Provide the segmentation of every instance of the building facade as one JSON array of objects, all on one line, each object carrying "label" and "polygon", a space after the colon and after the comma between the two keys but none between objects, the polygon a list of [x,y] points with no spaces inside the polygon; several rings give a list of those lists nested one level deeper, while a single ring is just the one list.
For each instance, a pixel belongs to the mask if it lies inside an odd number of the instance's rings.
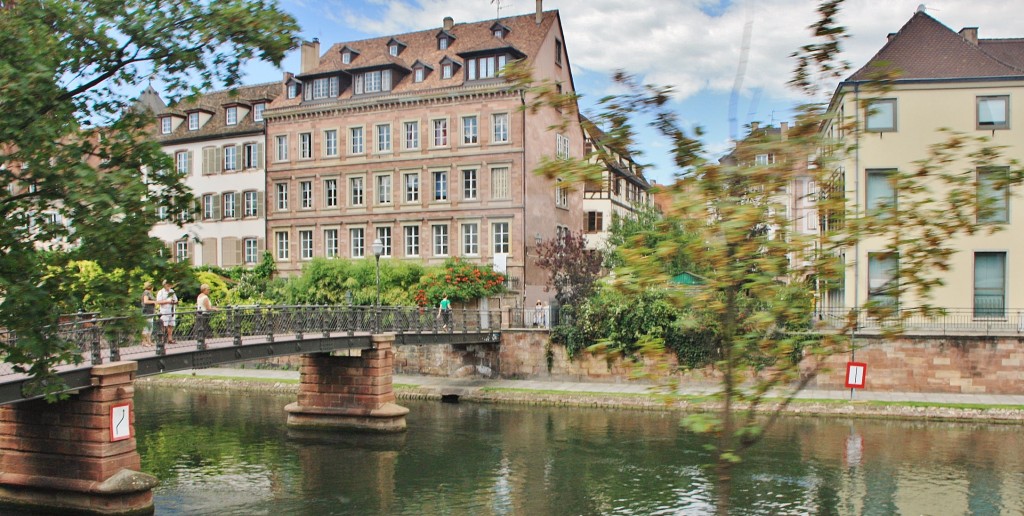
[{"label": "building facade", "polygon": [[286,76],[282,94],[267,109],[267,241],[282,274],[295,274],[314,257],[373,258],[372,243],[379,238],[383,247],[382,259],[437,264],[452,256],[492,265],[508,274],[512,289],[528,297],[545,297],[546,274],[534,265],[533,247],[561,231],[581,230],[581,194],[560,185],[558,179],[538,176],[531,172],[545,159],[582,157],[583,137],[578,121],[560,130],[549,129],[566,117],[578,120],[576,113],[563,113],[551,106],[535,111],[521,109],[531,101],[530,93],[514,86],[500,74],[503,66],[519,58],[532,68],[535,80],[553,80],[564,93],[574,89],[558,11],[544,12],[539,8],[535,14],[462,24],[445,17],[442,27],[410,33],[335,44],[321,54],[318,41],[303,43],[300,73]]},{"label": "building facade", "polygon": [[[977,27],[952,31],[920,9],[898,32],[888,35],[888,41],[866,65],[840,84],[832,99],[830,109],[837,117],[824,130],[825,136],[844,145],[855,144],[852,150],[840,157],[834,181],[845,191],[851,217],[898,203],[904,192],[897,192],[889,179],[894,171],[916,170],[915,161],[926,158],[929,146],[946,139],[937,129],[947,128],[966,135],[987,137],[991,145],[1002,146],[1002,156],[995,162],[976,164],[964,156],[943,165],[948,171],[972,174],[977,194],[990,197],[995,212],[979,222],[1005,225],[1005,230],[992,233],[985,231],[948,242],[955,249],[950,270],[940,273],[944,284],[933,291],[932,305],[964,311],[974,317],[1006,318],[1014,307],[1024,307],[1024,292],[1020,287],[1024,269],[1020,265],[1024,252],[1024,211],[1019,187],[998,190],[993,186],[1014,160],[1024,160],[1024,39],[979,39]],[[845,263],[845,279],[824,298],[826,308],[853,308],[870,300],[885,301],[887,286],[896,280],[901,258],[882,253],[883,241],[865,240],[838,257]],[[888,73],[885,90],[875,90],[873,78]],[[913,307],[922,301],[908,297],[899,299],[900,306]]]},{"label": "building facade", "polygon": [[270,83],[202,94],[194,99],[156,112],[155,138],[174,159],[174,172],[180,174],[197,201],[194,209],[171,214],[167,208],[160,208],[161,221],[152,228],[151,235],[163,240],[176,260],[194,265],[235,266],[252,266],[259,262],[265,246],[266,223],[265,214],[265,130],[264,111],[281,90],[281,83]]},{"label": "building facade", "polygon": [[[607,247],[610,226],[615,217],[631,217],[639,210],[652,204],[650,193],[650,184],[643,175],[642,167],[635,162],[629,154],[618,153],[601,142],[605,137],[604,133],[588,119],[581,117],[582,126],[585,140],[584,151],[594,163],[604,166],[600,181],[588,181],[584,183],[582,207],[584,218],[583,223],[589,249],[598,250]],[[602,152],[594,152],[597,148]]]}]

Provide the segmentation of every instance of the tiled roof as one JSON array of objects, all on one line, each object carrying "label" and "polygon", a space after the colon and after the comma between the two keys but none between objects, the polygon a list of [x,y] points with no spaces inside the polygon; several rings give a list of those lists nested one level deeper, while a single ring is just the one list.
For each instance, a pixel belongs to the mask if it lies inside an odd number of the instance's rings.
[{"label": "tiled roof", "polygon": [[[442,79],[440,63],[446,57],[457,63],[463,62],[459,55],[483,50],[513,48],[525,54],[528,63],[532,62],[551,27],[555,24],[558,16],[557,10],[542,13],[541,24],[536,23],[534,14],[503,18],[499,22],[510,30],[503,39],[496,38],[491,29],[496,20],[454,24],[447,32],[455,38],[445,50],[438,49],[437,35],[444,30],[438,27],[411,33],[384,36],[360,41],[336,43],[321,55],[318,66],[299,75],[299,79],[340,71],[353,71],[389,65],[409,70],[417,60],[434,68],[421,82],[414,83],[411,76],[395,77],[396,82],[390,94],[397,94],[409,92],[418,93],[462,85],[464,76],[456,72],[451,79]],[[301,96],[291,99],[281,96],[269,107],[276,108],[296,106],[302,102]],[[398,56],[390,56],[387,42],[396,39],[407,45]],[[345,48],[358,52],[347,65],[342,63],[341,51]],[[343,79],[343,90],[338,100],[344,101],[352,96],[351,88],[345,88]]]},{"label": "tiled roof", "polygon": [[898,72],[897,80],[990,78],[1018,76],[1024,75],[1024,40],[1015,39],[1003,40],[981,40],[976,44],[919,10],[882,48],[867,64],[849,77],[848,81],[864,81],[878,78],[879,72]]},{"label": "tiled roof", "polygon": [[256,101],[270,101],[282,92],[282,83],[274,82],[248,86],[244,86],[231,90],[216,91],[200,95],[190,101],[183,101],[156,113],[155,116],[172,114],[184,117],[188,111],[201,110],[213,113],[212,117],[199,129],[194,131],[189,131],[187,121],[182,122],[171,134],[161,134],[159,124],[154,128],[157,141],[169,141],[183,139],[197,139],[219,137],[228,137],[234,134],[245,134],[263,130],[265,122],[254,122],[252,109],[234,125],[226,125],[224,106],[239,103],[251,106]]}]

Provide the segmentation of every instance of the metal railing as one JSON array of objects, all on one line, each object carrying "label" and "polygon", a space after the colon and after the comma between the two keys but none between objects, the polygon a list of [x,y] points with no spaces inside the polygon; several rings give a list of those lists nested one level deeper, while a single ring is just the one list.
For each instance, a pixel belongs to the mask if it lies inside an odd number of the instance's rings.
[{"label": "metal railing", "polygon": [[1024,333],[1024,309],[1008,309],[1001,307],[987,306],[982,309],[973,308],[951,308],[937,309],[927,314],[915,309],[895,309],[881,317],[872,316],[867,310],[838,309],[840,308],[817,310],[814,315],[814,327],[823,330],[837,330],[849,327],[852,322],[856,332],[865,334],[878,333],[898,329],[906,334],[980,336],[1016,335]]}]

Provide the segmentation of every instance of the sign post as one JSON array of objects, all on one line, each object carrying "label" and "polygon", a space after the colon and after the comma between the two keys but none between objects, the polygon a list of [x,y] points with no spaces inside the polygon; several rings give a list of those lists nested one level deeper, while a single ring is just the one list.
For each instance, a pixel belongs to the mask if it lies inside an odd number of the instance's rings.
[{"label": "sign post", "polygon": [[861,389],[865,388],[867,363],[857,362],[847,362],[845,386],[847,388],[854,389],[856,388]]}]

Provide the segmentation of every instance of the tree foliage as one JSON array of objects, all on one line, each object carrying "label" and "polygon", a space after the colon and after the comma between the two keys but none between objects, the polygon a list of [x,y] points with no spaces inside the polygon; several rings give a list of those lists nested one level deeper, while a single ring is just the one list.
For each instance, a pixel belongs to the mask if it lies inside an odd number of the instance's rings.
[{"label": "tree foliage", "polygon": [[470,263],[456,257],[447,259],[442,266],[428,269],[419,282],[415,297],[416,304],[420,306],[436,306],[445,295],[453,302],[466,302],[501,293],[505,290],[504,283],[506,279],[504,275],[495,271],[489,266]]},{"label": "tree foliage", "polygon": [[594,289],[594,285],[600,274],[602,259],[600,254],[586,247],[586,237],[581,233],[568,233],[541,242],[536,249],[536,264],[549,272],[549,284],[555,289],[555,298],[559,305],[577,305],[582,303]]},{"label": "tree foliage", "polygon": [[[122,92],[139,91],[146,80],[161,81],[173,98],[219,86],[232,87],[240,83],[240,66],[254,58],[279,63],[291,45],[296,23],[271,0],[178,1],[140,0],[36,0],[5,3],[0,22],[0,184],[0,266],[0,327],[18,331],[17,349],[4,348],[4,360],[34,377],[31,393],[55,394],[63,383],[51,372],[56,364],[79,360],[75,348],[49,337],[45,325],[56,323],[77,280],[51,271],[69,269],[75,261],[92,261],[102,270],[161,270],[163,247],[147,235],[160,205],[176,211],[191,205],[191,197],[161,146],[146,137],[153,118]],[[118,295],[127,300],[131,286],[125,281]]]}]

